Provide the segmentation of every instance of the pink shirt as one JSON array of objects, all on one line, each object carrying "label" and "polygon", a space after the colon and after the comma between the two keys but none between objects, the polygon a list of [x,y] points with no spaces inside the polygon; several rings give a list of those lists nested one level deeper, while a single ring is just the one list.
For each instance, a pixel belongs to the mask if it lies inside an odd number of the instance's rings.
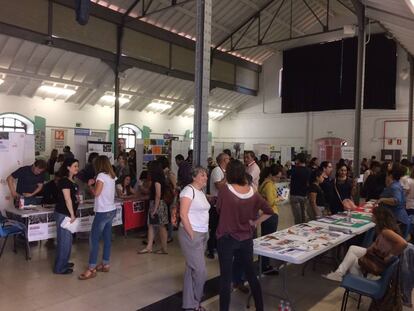
[{"label": "pink shirt", "polygon": [[219,215],[219,223],[216,232],[217,239],[229,234],[233,238],[239,241],[244,241],[253,237],[254,228],[250,225],[249,220],[256,220],[258,217],[258,211],[261,210],[264,214],[273,215],[274,213],[267,202],[262,196],[251,188],[250,192],[246,194],[238,194],[231,185],[225,184],[219,190],[217,202],[217,211]]}]

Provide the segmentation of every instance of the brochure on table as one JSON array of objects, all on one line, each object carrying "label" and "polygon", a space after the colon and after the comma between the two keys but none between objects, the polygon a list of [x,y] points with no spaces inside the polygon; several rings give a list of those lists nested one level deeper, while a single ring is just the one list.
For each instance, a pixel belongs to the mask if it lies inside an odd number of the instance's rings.
[{"label": "brochure on table", "polygon": [[340,232],[335,231],[319,226],[305,223],[301,224],[258,238],[254,240],[254,253],[260,255],[261,255],[295,264],[300,264],[338,245],[354,236]]},{"label": "brochure on table", "polygon": [[310,223],[322,226],[334,228],[339,230],[343,230],[345,232],[350,232],[355,234],[359,234],[366,231],[371,228],[376,226],[371,220],[373,216],[369,213],[353,211],[355,212],[351,212],[351,217],[349,220],[346,213],[342,213],[323,217],[315,221],[311,221]]},{"label": "brochure on table", "polygon": [[[45,208],[41,206],[29,206],[21,210],[13,208],[6,209],[10,218],[27,218],[28,240],[30,241],[38,241],[56,237],[56,226],[53,208]],[[86,205],[81,205],[77,211],[77,218],[79,219],[76,224],[75,232],[90,232],[94,217],[93,204],[84,204]],[[116,215],[112,223],[113,226],[122,225],[122,207],[121,203],[116,203]]]}]

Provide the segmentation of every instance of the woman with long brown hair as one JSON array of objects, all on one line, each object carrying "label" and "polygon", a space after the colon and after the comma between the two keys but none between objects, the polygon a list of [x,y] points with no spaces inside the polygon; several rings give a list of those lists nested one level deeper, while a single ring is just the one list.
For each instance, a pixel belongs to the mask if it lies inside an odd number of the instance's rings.
[{"label": "woman with long brown hair", "polygon": [[152,161],[149,167],[149,173],[151,178],[150,195],[150,206],[148,216],[148,240],[147,247],[139,251],[138,254],[143,254],[152,253],[152,250],[154,238],[154,227],[158,227],[161,243],[161,249],[155,251],[155,254],[167,254],[167,231],[166,226],[169,222],[168,213],[168,206],[164,200],[164,196],[166,191],[166,180],[162,165],[159,161]]},{"label": "woman with long brown hair", "polygon": [[[407,242],[402,238],[400,229],[392,212],[382,206],[377,206],[373,212],[373,220],[376,225],[377,238],[369,248],[365,248],[353,245],[349,249],[344,259],[336,271],[335,271],[323,276],[324,277],[330,280],[341,282],[343,277],[349,272],[353,274],[360,275],[364,273],[378,274],[374,270],[368,271],[370,266],[374,268],[378,271],[379,268],[378,263],[382,263],[382,268],[384,268],[392,257],[400,255],[407,245]],[[373,264],[367,263],[374,255],[376,259]]]},{"label": "woman with long brown hair", "polygon": [[[96,177],[96,182],[93,181],[89,182],[90,190],[95,198],[94,208],[95,216],[92,225],[90,236],[90,244],[89,265],[87,270],[79,276],[79,279],[84,280],[95,277],[97,271],[105,272],[109,272],[110,266],[110,259],[112,232],[112,221],[116,215],[115,198],[115,184],[116,176],[111,164],[107,156],[99,155],[94,162]],[[99,249],[99,242],[102,237],[103,239],[103,259],[101,264],[97,265],[97,261]]]}]

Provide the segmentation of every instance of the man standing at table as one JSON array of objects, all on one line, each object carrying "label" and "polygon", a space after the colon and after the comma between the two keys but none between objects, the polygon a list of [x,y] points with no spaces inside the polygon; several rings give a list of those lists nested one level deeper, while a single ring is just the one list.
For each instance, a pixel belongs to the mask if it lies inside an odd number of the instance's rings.
[{"label": "man standing at table", "polygon": [[[225,184],[226,181],[225,176],[226,167],[230,160],[230,157],[225,153],[220,153],[216,159],[218,166],[213,169],[210,176],[210,193],[209,193],[212,197],[217,198],[218,191],[221,186]],[[209,238],[207,244],[207,258],[214,259],[215,255],[214,255],[217,245],[216,235],[216,231],[218,224],[218,214],[215,205],[210,207],[209,214]]]},{"label": "man standing at table", "polygon": [[295,164],[291,170],[290,198],[290,204],[291,206],[295,224],[298,224],[306,222],[306,217],[307,195],[311,172],[310,168],[306,167],[306,155],[303,153],[299,153],[296,158]]},{"label": "man standing at table", "polygon": [[322,163],[321,161],[320,167],[323,171],[323,174],[324,180],[320,185],[321,188],[325,196],[325,201],[328,205],[330,201],[331,203],[331,199],[334,194],[334,182],[331,177],[332,172],[333,170],[333,166],[331,162],[327,161],[323,161]]},{"label": "man standing at table", "polygon": [[[19,196],[23,196],[25,198],[33,198],[42,191],[43,187],[44,179],[45,179],[44,174],[47,168],[47,163],[43,160],[36,160],[33,165],[25,166],[21,167],[8,176],[6,180],[12,197],[16,200]],[[17,185],[14,184],[17,178]]]},{"label": "man standing at table", "polygon": [[256,162],[255,161],[255,153],[252,151],[246,151],[244,155],[244,162],[246,166],[246,173],[248,173],[252,178],[252,184],[255,190],[257,190],[259,185],[260,173],[260,169]]}]

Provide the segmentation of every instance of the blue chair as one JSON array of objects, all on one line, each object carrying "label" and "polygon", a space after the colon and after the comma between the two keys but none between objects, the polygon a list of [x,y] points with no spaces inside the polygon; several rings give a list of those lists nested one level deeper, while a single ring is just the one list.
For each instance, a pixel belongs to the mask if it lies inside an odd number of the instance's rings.
[{"label": "blue chair", "polygon": [[345,292],[342,300],[341,311],[345,311],[347,306],[348,296],[349,298],[349,292],[354,292],[360,295],[358,302],[358,310],[360,305],[361,300],[361,296],[365,296],[369,297],[374,300],[377,300],[383,298],[390,282],[398,265],[399,261],[398,257],[394,257],[391,262],[381,275],[381,278],[378,280],[370,280],[364,277],[359,276],[348,273],[343,279],[340,286],[344,288]]},{"label": "blue chair", "polygon": [[10,236],[13,236],[14,243],[13,250],[16,254],[17,251],[16,246],[16,236],[22,236],[25,242],[26,256],[26,260],[29,260],[29,246],[28,241],[26,237],[26,231],[27,233],[26,227],[24,224],[17,221],[6,218],[0,214],[0,238],[4,238],[4,241],[1,247],[0,252],[0,257],[1,257],[5,248],[7,241]]}]

